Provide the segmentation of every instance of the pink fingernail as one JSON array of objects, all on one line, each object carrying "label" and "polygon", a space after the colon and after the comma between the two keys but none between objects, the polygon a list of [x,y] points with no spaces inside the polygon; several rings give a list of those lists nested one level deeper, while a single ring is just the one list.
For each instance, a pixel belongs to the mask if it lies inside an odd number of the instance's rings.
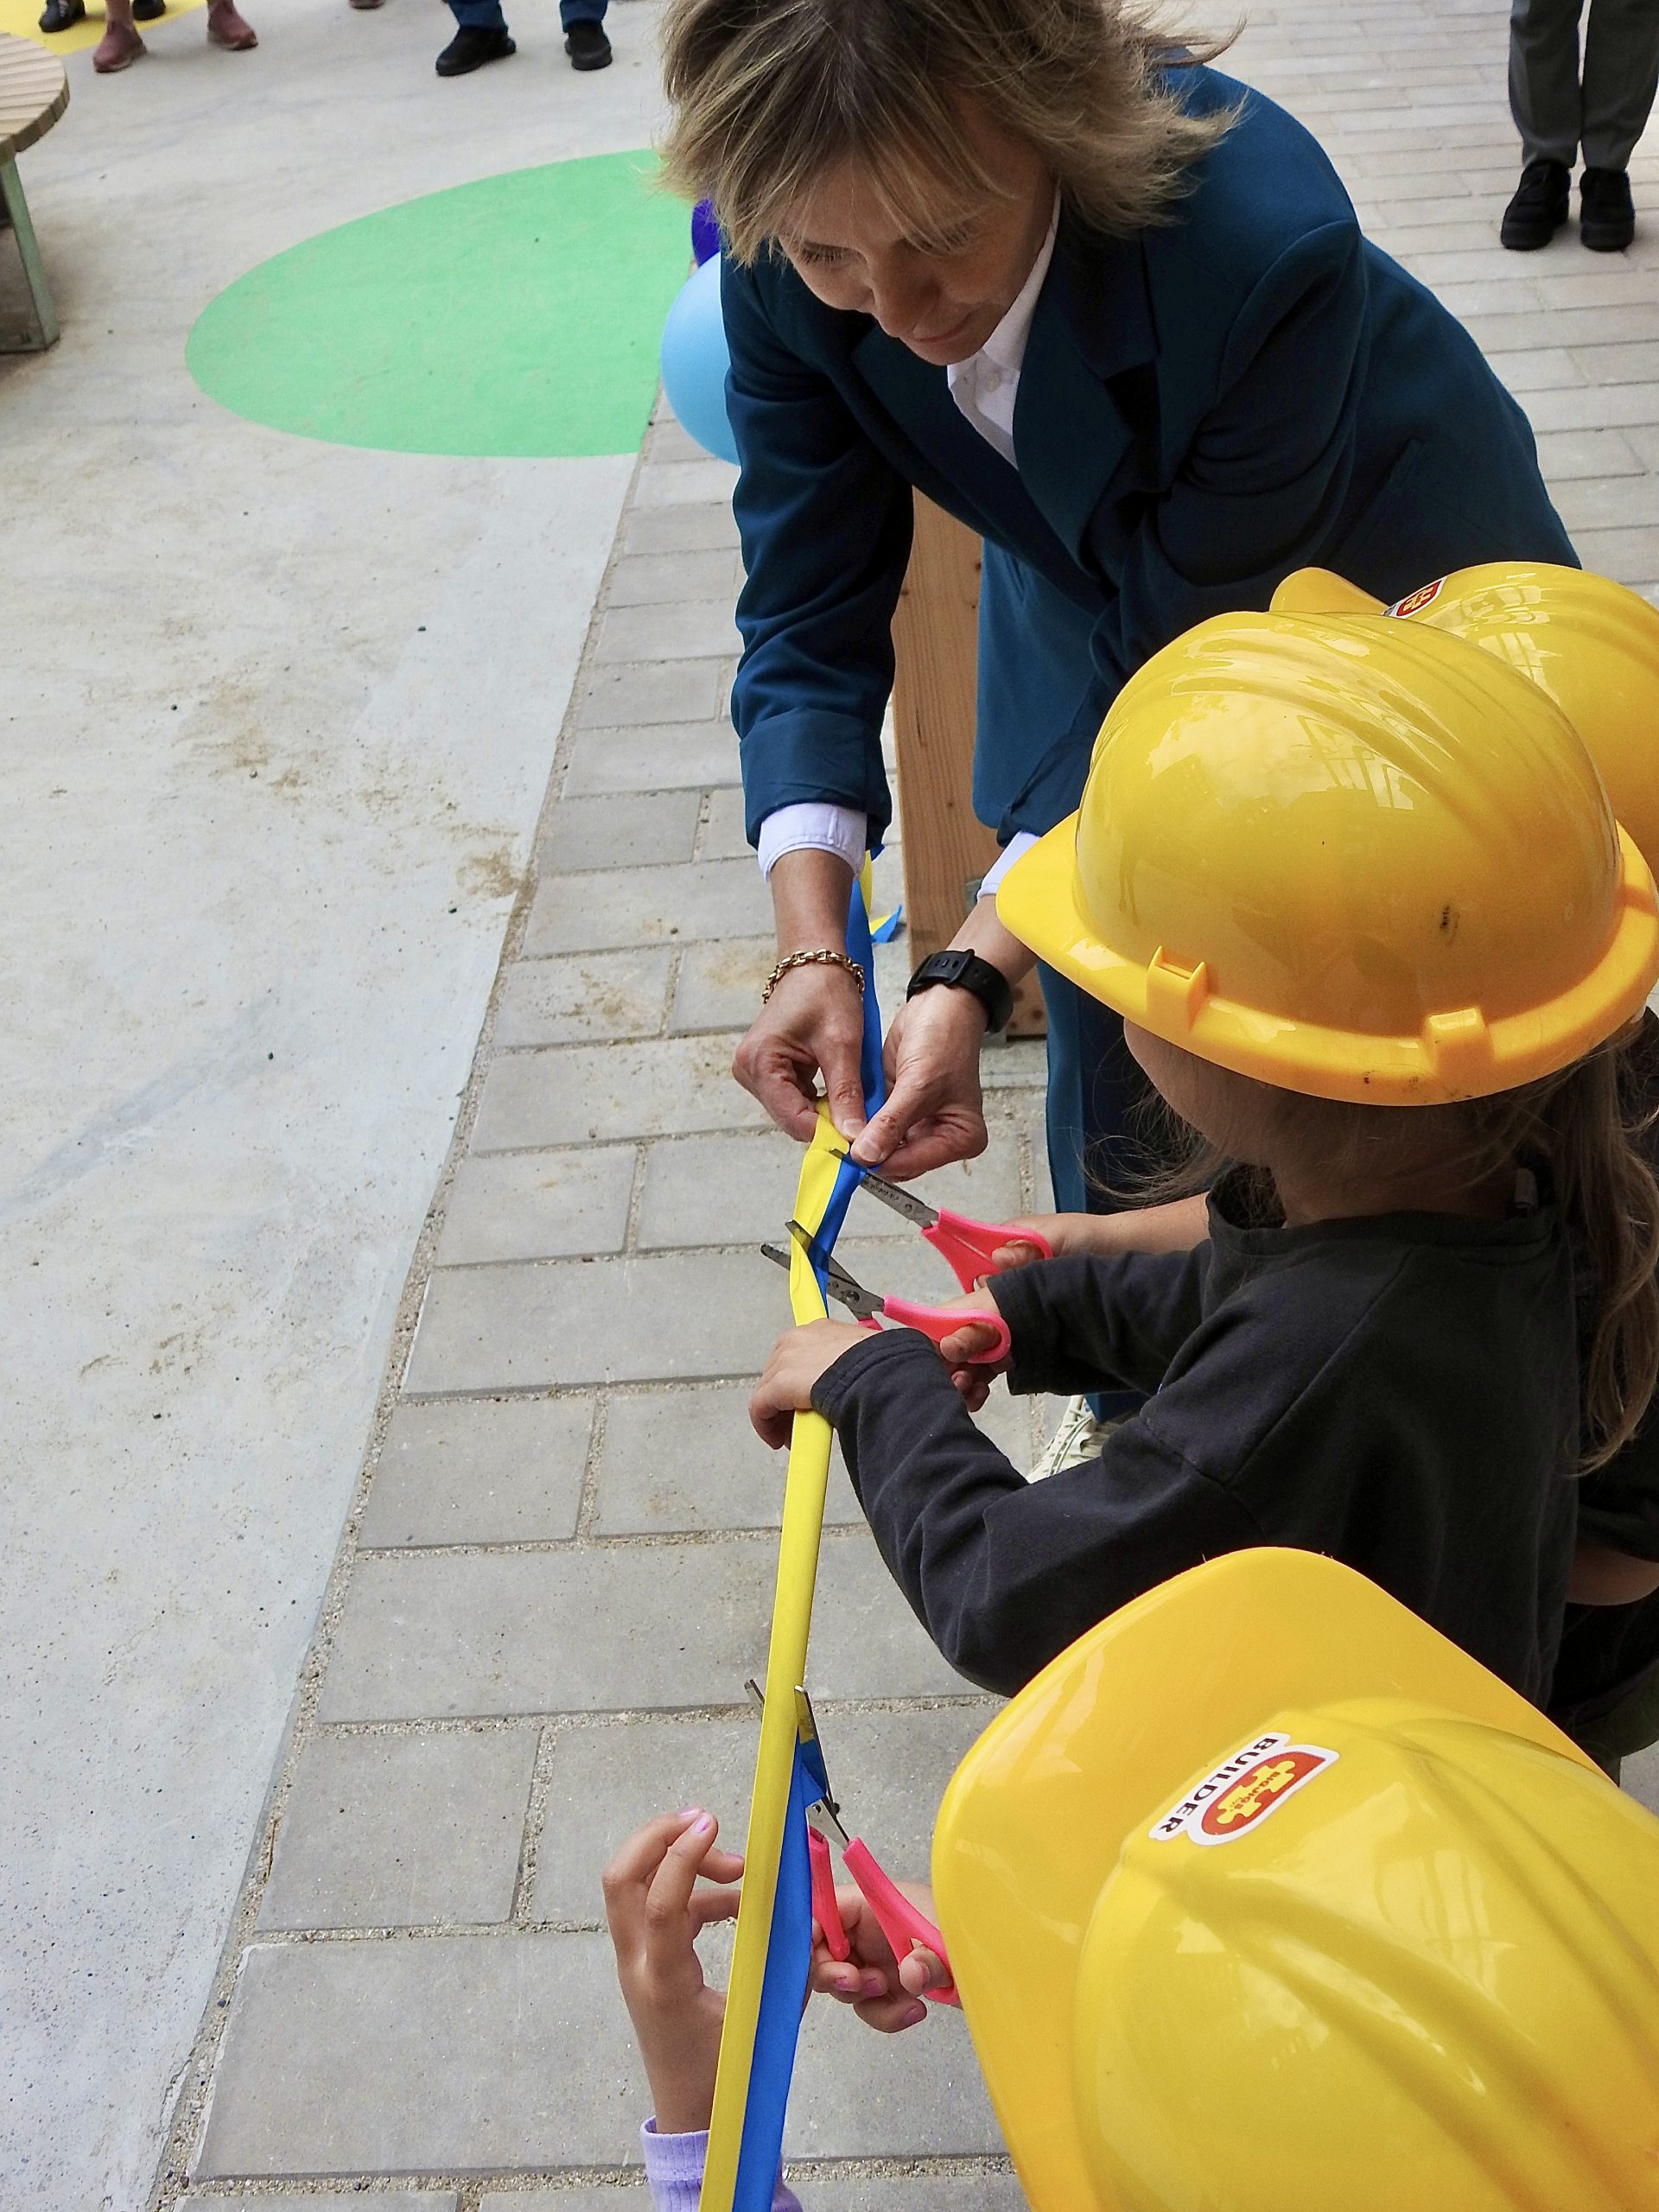
[{"label": "pink fingernail", "polygon": [[926,2017],[926,2007],[918,2003],[907,2014],[904,2024],[908,2027],[920,2024]]},{"label": "pink fingernail", "polygon": [[694,1805],[681,1809],[677,1816],[683,1820],[689,1821],[692,1820],[698,1815],[701,1810],[699,1807]]},{"label": "pink fingernail", "polygon": [[715,1825],[713,1816],[704,1814],[694,1822],[693,1833],[702,1834],[711,1833]]},{"label": "pink fingernail", "polygon": [[876,1997],[885,1993],[887,1986],[883,1977],[874,1974],[864,1976],[861,1986],[861,1994],[867,1997]]}]

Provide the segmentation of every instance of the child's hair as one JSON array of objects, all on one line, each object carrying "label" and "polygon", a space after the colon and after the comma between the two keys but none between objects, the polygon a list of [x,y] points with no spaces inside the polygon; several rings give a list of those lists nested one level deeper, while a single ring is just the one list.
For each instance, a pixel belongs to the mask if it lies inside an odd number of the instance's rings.
[{"label": "child's hair", "polygon": [[931,184],[998,200],[1008,189],[965,127],[963,101],[973,101],[1001,130],[1035,148],[1085,222],[1120,236],[1170,219],[1193,164],[1231,125],[1237,110],[1190,113],[1165,73],[1217,56],[1231,41],[1182,38],[1124,0],[673,0],[663,22],[664,82],[673,116],[661,147],[666,182],[686,197],[712,199],[731,254],[748,264],[787,224],[802,196],[842,162],[856,162],[896,218],[912,222]]},{"label": "child's hair", "polygon": [[[1337,1173],[1382,1185],[1421,1168],[1425,1141],[1473,1188],[1510,1167],[1539,1166],[1548,1177],[1568,1234],[1579,1275],[1583,1394],[1579,1472],[1589,1473],[1612,1460],[1642,1426],[1659,1380],[1659,1183],[1636,1140],[1659,1120],[1658,1095],[1631,1071],[1632,1057],[1655,1058],[1654,1039],[1645,1031],[1609,1043],[1556,1074],[1495,1096],[1438,1107],[1389,1107],[1351,1104],[1283,1090],[1275,1095],[1287,1135],[1301,1134]],[[1153,1093],[1147,1147],[1174,1164],[1154,1168],[1135,1193],[1136,1203],[1161,1202],[1207,1189],[1228,1162]],[[1241,1169],[1243,1203],[1262,1225],[1281,1219],[1271,1177],[1264,1169]]]}]

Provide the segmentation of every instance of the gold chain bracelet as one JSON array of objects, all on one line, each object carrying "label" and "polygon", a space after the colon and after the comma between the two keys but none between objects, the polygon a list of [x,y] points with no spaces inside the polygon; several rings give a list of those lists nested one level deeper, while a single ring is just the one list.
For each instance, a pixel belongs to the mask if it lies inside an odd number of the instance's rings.
[{"label": "gold chain bracelet", "polygon": [[795,951],[779,961],[770,973],[761,995],[762,1004],[768,1002],[778,983],[791,970],[809,965],[834,965],[844,969],[855,981],[861,999],[864,993],[866,979],[861,965],[845,952],[828,948]]}]

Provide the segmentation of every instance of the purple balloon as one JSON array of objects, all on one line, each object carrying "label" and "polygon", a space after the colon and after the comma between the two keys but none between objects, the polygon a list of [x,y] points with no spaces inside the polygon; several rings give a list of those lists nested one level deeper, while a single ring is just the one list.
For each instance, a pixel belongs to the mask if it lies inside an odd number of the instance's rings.
[{"label": "purple balloon", "polygon": [[695,205],[691,218],[691,244],[696,264],[699,267],[719,253],[721,246],[720,232],[712,201],[704,199]]}]

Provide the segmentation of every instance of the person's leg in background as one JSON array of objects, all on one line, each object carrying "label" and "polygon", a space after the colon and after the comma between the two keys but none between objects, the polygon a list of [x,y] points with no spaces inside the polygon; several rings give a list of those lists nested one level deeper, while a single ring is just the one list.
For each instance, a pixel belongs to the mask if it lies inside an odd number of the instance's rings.
[{"label": "person's leg in background", "polygon": [[573,68],[582,73],[607,67],[613,58],[612,47],[602,27],[607,0],[561,0],[560,16],[566,51]]},{"label": "person's leg in background", "polygon": [[1627,170],[1630,156],[1648,122],[1659,86],[1659,0],[1592,0],[1584,39],[1581,136],[1584,167],[1580,181],[1580,238],[1592,251],[1621,251],[1631,243],[1636,225]]},{"label": "person's leg in background", "polygon": [[457,24],[456,35],[435,60],[436,73],[446,78],[467,73],[492,60],[512,55],[517,47],[508,32],[500,0],[447,0]]},{"label": "person's leg in background", "polygon": [[1512,116],[1522,140],[1523,165],[1519,185],[1504,212],[1500,234],[1503,245],[1515,251],[1533,251],[1546,245],[1568,218],[1571,172],[1577,156],[1580,127],[1578,26],[1584,0],[1511,0],[1508,88]]}]

